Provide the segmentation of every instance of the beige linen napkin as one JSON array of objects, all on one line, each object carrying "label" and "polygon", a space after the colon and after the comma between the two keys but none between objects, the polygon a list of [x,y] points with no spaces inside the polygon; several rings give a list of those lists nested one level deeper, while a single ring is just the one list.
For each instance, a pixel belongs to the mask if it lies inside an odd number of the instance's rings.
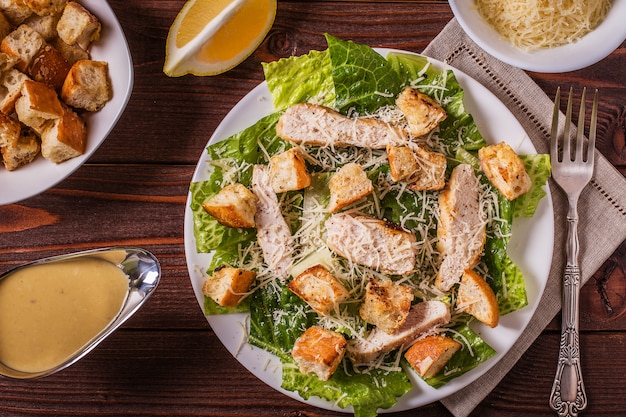
[{"label": "beige linen napkin", "polygon": [[[467,74],[482,84],[499,98],[516,117],[525,130],[539,153],[549,153],[549,140],[553,102],[525,72],[502,62],[486,53],[467,36],[454,18],[423,52],[427,56],[443,61]],[[583,282],[587,281],[626,238],[626,179],[596,150],[596,165],[594,177],[582,193],[579,203],[580,264]],[[554,253],[548,283],[536,312],[528,326],[508,354],[476,382],[441,401],[456,417],[466,417],[494,388],[561,309],[561,278],[565,262],[564,245],[566,238],[566,222],[567,201],[558,187],[550,180],[550,189],[554,204],[555,230]],[[549,392],[546,392],[546,407],[548,403]]]}]

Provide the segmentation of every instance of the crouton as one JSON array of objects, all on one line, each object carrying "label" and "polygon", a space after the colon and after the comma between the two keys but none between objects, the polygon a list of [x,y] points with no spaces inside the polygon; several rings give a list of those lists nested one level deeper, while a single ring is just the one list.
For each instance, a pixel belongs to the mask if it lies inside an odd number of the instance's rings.
[{"label": "crouton", "polygon": [[306,269],[287,285],[289,289],[305,301],[320,315],[327,315],[337,309],[338,305],[347,299],[349,295],[348,291],[339,280],[330,273],[324,266],[318,264]]},{"label": "crouton", "polygon": [[482,171],[483,171],[489,180],[501,193],[507,200],[513,200],[529,191],[532,185],[532,181],[527,173],[523,163],[515,151],[506,142],[502,142],[496,145],[490,145],[479,150],[478,154]]},{"label": "crouton", "polygon": [[13,26],[18,26],[25,21],[28,17],[32,15],[32,10],[25,4],[23,0],[0,0],[0,9]]},{"label": "crouton", "polygon": [[66,43],[59,38],[57,36],[49,42],[55,49],[57,49],[70,65],[72,65],[80,60],[86,60],[90,59],[89,52],[83,49],[77,45],[70,45]]},{"label": "crouton", "polygon": [[255,227],[256,204],[256,197],[251,191],[241,184],[236,183],[227,186],[223,188],[214,196],[202,203],[204,210],[212,216],[221,224],[228,227],[239,228],[251,228]]},{"label": "crouton", "polygon": [[410,184],[410,188],[416,191],[423,190],[442,190],[445,186],[445,173],[447,165],[446,155],[439,153],[430,151],[422,147],[415,146],[415,148],[387,146],[387,152],[390,168],[390,173],[393,180],[397,182],[405,182]]},{"label": "crouton", "polygon": [[343,335],[333,331],[325,329],[319,326],[312,326],[305,331],[295,342],[292,352],[292,356],[298,365],[301,373],[306,374],[314,374],[321,380],[325,381],[329,379],[336,370],[344,356],[346,351],[347,343]]},{"label": "crouton", "polygon": [[1,40],[0,47],[0,51],[19,59],[14,67],[23,72],[26,72],[33,58],[44,46],[47,43],[41,35],[29,26],[22,24]]},{"label": "crouton", "polygon": [[329,181],[330,197],[330,201],[327,209],[329,213],[334,213],[340,210],[358,200],[372,193],[374,189],[371,181],[362,167],[355,163],[348,163],[335,172]]},{"label": "crouton", "polygon": [[20,97],[22,88],[25,81],[30,80],[30,77],[18,70],[14,68],[0,74],[0,112],[7,114],[13,113],[16,100]]},{"label": "crouton", "polygon": [[460,350],[462,346],[460,342],[448,337],[440,335],[430,335],[417,341],[403,354],[409,363],[422,378],[431,378],[437,375],[456,352]]},{"label": "crouton", "polygon": [[13,29],[13,26],[3,13],[0,10],[0,39],[2,39],[8,35]]},{"label": "crouton", "polygon": [[85,123],[77,114],[70,109],[64,106],[62,116],[52,121],[52,123],[45,128],[41,135],[41,152],[44,157],[52,162],[57,163],[79,156],[85,153],[87,138],[87,132]]},{"label": "crouton", "polygon": [[9,146],[16,141],[19,136],[21,128],[20,122],[9,116],[4,114],[0,113],[0,147],[4,147]]},{"label": "crouton", "polygon": [[409,313],[414,296],[410,287],[395,283],[389,279],[383,279],[383,280],[371,278],[366,286],[366,292],[365,297],[359,312],[361,317],[367,322],[376,326],[387,333],[393,333],[400,328],[405,321]]},{"label": "crouton", "polygon": [[423,136],[435,129],[447,116],[446,111],[437,102],[427,95],[411,87],[406,87],[400,94],[396,100],[397,106],[404,114],[408,124],[408,129],[411,134],[415,136]]},{"label": "crouton", "polygon": [[66,43],[70,45],[79,45],[82,49],[87,50],[92,42],[100,38],[101,24],[95,16],[80,4],[74,1],[69,1],[65,6],[57,25],[57,29],[58,37]]},{"label": "crouton", "polygon": [[307,170],[305,162],[301,152],[299,148],[295,147],[280,154],[270,157],[269,172],[272,189],[277,193],[298,190],[308,187],[311,183],[311,178]]},{"label": "crouton", "polygon": [[67,0],[22,0],[24,4],[32,10],[36,14],[40,16],[48,15],[57,14],[61,13],[67,2]]},{"label": "crouton", "polygon": [[29,73],[33,80],[41,82],[51,87],[56,91],[60,91],[70,70],[71,66],[58,50],[51,45],[48,44],[34,57],[29,68]]},{"label": "crouton", "polygon": [[473,270],[468,269],[463,274],[458,291],[456,302],[456,306],[457,310],[466,312],[490,327],[496,327],[499,321],[500,311],[498,301],[493,290],[485,280]]},{"label": "crouton", "polygon": [[61,92],[61,97],[65,103],[75,108],[79,108],[94,112],[100,110],[111,98],[112,94],[110,81],[108,75],[108,65],[105,61],[79,60],[72,65],[62,85]]},{"label": "crouton", "polygon": [[31,162],[36,158],[40,151],[40,142],[35,132],[28,128],[22,128],[16,142],[9,146],[1,148],[2,156],[4,164],[7,170],[12,171],[20,167]]},{"label": "crouton", "polygon": [[236,307],[242,300],[244,296],[249,290],[256,277],[256,273],[253,271],[232,267],[225,265],[214,270],[213,274],[204,282],[202,289],[203,294],[211,298],[218,304],[225,307]]},{"label": "crouton", "polygon": [[58,21],[60,17],[60,14],[53,14],[40,16],[36,14],[33,14],[22,23],[30,27],[40,34],[47,43],[57,38],[57,32],[56,28]]},{"label": "crouton", "polygon": [[43,83],[31,80],[26,80],[23,84],[21,92],[22,94],[17,100],[15,104],[15,111],[20,121],[26,125],[34,129],[40,136],[49,121],[57,119],[64,114],[64,109],[55,91]]}]

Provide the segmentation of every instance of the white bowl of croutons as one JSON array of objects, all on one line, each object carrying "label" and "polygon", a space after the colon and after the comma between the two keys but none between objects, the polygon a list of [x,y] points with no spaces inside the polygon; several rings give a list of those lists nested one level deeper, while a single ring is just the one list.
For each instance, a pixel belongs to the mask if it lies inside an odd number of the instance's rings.
[{"label": "white bowl of croutons", "polygon": [[15,203],[39,194],[54,186],[78,169],[99,147],[117,123],[129,100],[133,84],[133,71],[132,60],[125,36],[113,11],[107,3],[99,0],[54,0],[45,3],[45,9],[34,10],[14,2],[9,6],[0,6],[0,123],[0,205]]}]

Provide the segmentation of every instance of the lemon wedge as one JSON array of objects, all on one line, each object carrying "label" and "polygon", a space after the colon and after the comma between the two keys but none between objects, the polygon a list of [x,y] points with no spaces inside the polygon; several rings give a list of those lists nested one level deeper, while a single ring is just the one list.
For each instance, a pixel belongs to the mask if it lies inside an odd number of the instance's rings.
[{"label": "lemon wedge", "polygon": [[163,71],[167,76],[176,77],[188,74],[201,75],[215,75],[228,71],[242,62],[256,50],[269,31],[275,19],[277,0],[188,0],[178,14],[169,31],[166,44],[166,56]]}]

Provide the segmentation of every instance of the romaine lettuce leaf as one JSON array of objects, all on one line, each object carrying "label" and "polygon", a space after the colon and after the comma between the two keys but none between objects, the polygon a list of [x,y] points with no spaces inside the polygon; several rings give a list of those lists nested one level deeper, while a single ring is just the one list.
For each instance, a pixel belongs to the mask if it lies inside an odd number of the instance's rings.
[{"label": "romaine lettuce leaf", "polygon": [[329,52],[332,65],[332,75],[335,87],[336,99],[336,109],[345,114],[352,109],[359,114],[370,113],[383,106],[393,104],[401,88],[401,81],[398,75],[391,67],[387,60],[374,50],[366,45],[357,44],[351,41],[345,41],[331,35],[326,34]]},{"label": "romaine lettuce leaf", "polygon": [[290,105],[303,102],[309,102],[334,107],[335,101],[335,91],[331,73],[332,67],[328,50],[323,51],[311,51],[306,55],[285,58],[269,63],[262,63],[266,81],[271,94],[273,103],[276,110],[283,110]]},{"label": "romaine lettuce leaf", "polygon": [[525,166],[526,170],[532,181],[532,186],[530,191],[514,200],[513,217],[532,217],[539,203],[547,193],[544,188],[548,179],[551,174],[550,156],[546,154],[538,154],[534,155],[519,155]]}]

